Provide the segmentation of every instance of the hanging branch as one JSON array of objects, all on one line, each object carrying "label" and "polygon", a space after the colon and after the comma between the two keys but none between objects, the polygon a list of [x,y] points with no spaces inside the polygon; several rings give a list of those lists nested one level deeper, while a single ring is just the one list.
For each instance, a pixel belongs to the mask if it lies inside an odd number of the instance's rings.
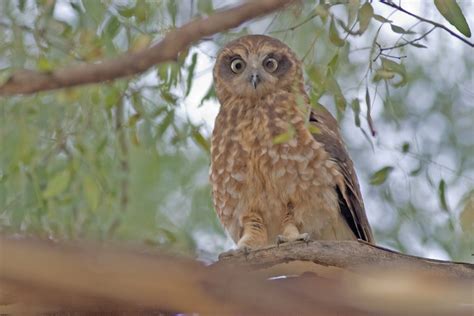
[{"label": "hanging branch", "polygon": [[261,0],[259,1],[251,1],[231,9],[218,12],[210,16],[197,19],[167,33],[161,41],[151,47],[135,53],[128,53],[112,59],[104,60],[98,63],[82,64],[67,67],[49,72],[40,72],[29,70],[22,70],[15,73],[0,87],[0,96],[19,94],[29,94],[37,92],[92,83],[97,83],[142,73],[157,64],[176,60],[179,54],[191,44],[205,37],[236,27],[245,22],[254,18],[271,13],[289,4],[294,1],[276,0]]}]

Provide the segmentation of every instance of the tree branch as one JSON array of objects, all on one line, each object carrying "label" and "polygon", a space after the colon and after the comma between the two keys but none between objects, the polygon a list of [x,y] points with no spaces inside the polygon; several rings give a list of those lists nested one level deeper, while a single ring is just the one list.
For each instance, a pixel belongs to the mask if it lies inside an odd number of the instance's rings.
[{"label": "tree branch", "polygon": [[440,28],[444,30],[453,36],[457,38],[472,47],[474,47],[474,43],[470,42],[465,38],[457,34],[453,31],[447,27],[439,23],[422,17],[408,11],[393,2],[394,1],[388,0],[379,0],[380,3],[384,4],[393,8],[397,10],[413,17],[417,19],[426,23],[428,23],[436,27]]},{"label": "tree branch", "polygon": [[[135,249],[131,250],[87,244],[57,244],[28,240],[16,240],[0,238],[0,313],[18,314],[63,313],[81,315],[87,312],[145,314],[161,311],[229,315],[347,315],[471,315],[471,295],[474,266],[469,264],[453,263],[406,256],[360,242],[346,241],[324,241],[270,247],[238,256],[228,257],[209,267],[191,259],[180,258],[167,254]],[[268,276],[302,275],[269,281]]]},{"label": "tree branch", "polygon": [[140,52],[125,54],[116,58],[92,64],[82,64],[49,72],[39,72],[28,70],[22,70],[15,73],[0,87],[0,95],[28,94],[36,92],[93,83],[97,83],[142,73],[154,65],[165,62],[176,60],[179,53],[188,46],[204,37],[235,27],[249,20],[272,12],[279,9],[292,2],[283,0],[260,0],[258,1],[250,1],[237,7],[222,11],[205,18],[199,18],[171,31],[157,44]]},{"label": "tree branch", "polygon": [[313,263],[320,265],[336,267],[348,270],[357,271],[362,267],[366,267],[370,266],[371,269],[398,269],[401,267],[409,267],[419,271],[423,271],[435,274],[441,277],[452,277],[474,281],[474,264],[444,261],[424,258],[402,254],[388,249],[360,241],[313,241],[307,244],[301,243],[297,248],[295,245],[285,244],[278,247],[270,247],[261,249],[254,251],[247,255],[243,254],[238,256],[222,257],[218,264],[236,264],[254,269],[260,269],[298,260]]}]

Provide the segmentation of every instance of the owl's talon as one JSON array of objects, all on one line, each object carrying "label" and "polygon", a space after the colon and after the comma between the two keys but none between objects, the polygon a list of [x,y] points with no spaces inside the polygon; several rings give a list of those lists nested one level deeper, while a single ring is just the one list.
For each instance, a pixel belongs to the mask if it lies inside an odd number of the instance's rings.
[{"label": "owl's talon", "polygon": [[242,254],[245,256],[248,256],[252,249],[248,246],[243,246],[236,249],[232,249],[221,253],[219,254],[218,259],[220,260],[224,258],[230,258],[228,257],[238,256]]},{"label": "owl's talon", "polygon": [[286,243],[298,241],[304,241],[307,245],[311,239],[310,240],[310,235],[307,233],[303,233],[293,237],[289,237],[282,235],[278,235],[277,238],[277,243],[276,241],[277,246],[278,246],[283,243]]},{"label": "owl's talon", "polygon": [[307,233],[302,233],[304,234],[300,234],[299,239],[296,240],[299,240],[304,241],[307,245],[311,240],[310,235]]},{"label": "owl's talon", "polygon": [[277,237],[276,246],[277,244],[277,248],[280,244],[289,242],[290,241],[286,236],[282,235],[278,235]]},{"label": "owl's talon", "polygon": [[239,250],[236,249],[232,249],[221,253],[218,255],[218,259],[221,260],[221,259],[235,256],[237,251]]}]

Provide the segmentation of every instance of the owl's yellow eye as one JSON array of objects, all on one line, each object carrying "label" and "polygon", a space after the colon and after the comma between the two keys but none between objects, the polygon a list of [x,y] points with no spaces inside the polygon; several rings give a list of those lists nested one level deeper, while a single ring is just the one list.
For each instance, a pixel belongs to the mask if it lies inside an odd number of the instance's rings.
[{"label": "owl's yellow eye", "polygon": [[237,74],[243,71],[245,67],[245,63],[242,59],[238,58],[237,58],[232,61],[230,66],[232,71]]},{"label": "owl's yellow eye", "polygon": [[264,68],[269,72],[274,72],[278,67],[278,63],[276,59],[269,57],[270,58],[265,59],[263,63]]}]

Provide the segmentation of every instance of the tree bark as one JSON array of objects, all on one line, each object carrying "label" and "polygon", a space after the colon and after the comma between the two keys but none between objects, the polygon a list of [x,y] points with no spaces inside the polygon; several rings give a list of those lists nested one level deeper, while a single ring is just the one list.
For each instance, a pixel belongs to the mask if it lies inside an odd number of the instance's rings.
[{"label": "tree bark", "polygon": [[422,315],[472,315],[473,264],[452,263],[407,256],[362,243],[338,241],[328,242],[315,241],[308,244],[288,244],[277,247],[271,247],[222,259],[209,267],[195,260],[143,249],[127,249],[110,246],[87,244],[54,244],[48,241],[0,239],[0,313],[21,314],[30,313],[75,313],[79,315],[95,312],[145,314],[167,311],[208,314],[235,315]]},{"label": "tree bark", "polygon": [[[294,261],[299,261],[307,263],[306,270],[315,264],[319,266],[328,266],[340,268],[351,271],[359,271],[365,268],[385,270],[398,269],[405,267],[427,272],[440,277],[450,277],[474,281],[474,264],[453,262],[430,259],[407,255],[361,241],[312,241],[307,243],[281,245],[277,247],[273,246],[253,251],[249,254],[241,253],[235,256],[222,256],[218,264],[229,264],[242,266],[254,270],[263,270]],[[292,273],[291,268],[288,272]]]}]

